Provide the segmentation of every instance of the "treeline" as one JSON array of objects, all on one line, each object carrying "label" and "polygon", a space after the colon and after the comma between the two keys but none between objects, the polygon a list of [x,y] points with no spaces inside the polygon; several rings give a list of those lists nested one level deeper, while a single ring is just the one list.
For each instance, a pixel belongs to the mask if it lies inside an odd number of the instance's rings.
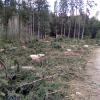
[{"label": "treeline", "polygon": [[[12,36],[13,39],[15,37],[21,39],[22,37],[30,39],[35,36],[36,36],[39,38],[45,38],[47,34],[48,35],[57,37],[58,35],[65,36],[69,38],[71,37],[76,38],[84,38],[84,36],[90,36],[93,38],[95,38],[97,33],[100,32],[100,23],[95,17],[91,18],[89,18],[90,12],[91,14],[91,9],[95,6],[96,6],[95,2],[91,0],[87,0],[85,3],[84,0],[60,0],[59,2],[56,0],[54,4],[54,12],[51,12],[49,8],[49,4],[48,4],[47,0],[0,0],[0,31],[1,29],[3,30],[2,35],[7,39]],[[10,32],[10,36],[9,34]]]}]

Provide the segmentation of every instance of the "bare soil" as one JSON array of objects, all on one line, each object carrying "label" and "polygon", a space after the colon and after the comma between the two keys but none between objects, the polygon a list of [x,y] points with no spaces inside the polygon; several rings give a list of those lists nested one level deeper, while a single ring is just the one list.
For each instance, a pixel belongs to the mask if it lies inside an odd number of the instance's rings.
[{"label": "bare soil", "polygon": [[92,55],[89,60],[87,64],[85,76],[85,80],[84,81],[82,80],[75,80],[71,81],[71,92],[70,90],[71,94],[71,99],[74,100],[100,100],[100,48],[96,48],[98,49],[95,49],[93,53],[92,54]]}]

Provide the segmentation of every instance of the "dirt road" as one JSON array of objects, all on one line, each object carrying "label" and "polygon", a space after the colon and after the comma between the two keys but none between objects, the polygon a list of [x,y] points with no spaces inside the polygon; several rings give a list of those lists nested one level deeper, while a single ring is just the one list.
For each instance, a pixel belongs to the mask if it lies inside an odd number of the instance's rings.
[{"label": "dirt road", "polygon": [[93,54],[90,60],[88,61],[86,69],[85,81],[78,81],[80,80],[72,82],[72,86],[73,90],[72,92],[73,94],[71,95],[73,100],[100,100],[100,48],[97,48],[93,53]]}]

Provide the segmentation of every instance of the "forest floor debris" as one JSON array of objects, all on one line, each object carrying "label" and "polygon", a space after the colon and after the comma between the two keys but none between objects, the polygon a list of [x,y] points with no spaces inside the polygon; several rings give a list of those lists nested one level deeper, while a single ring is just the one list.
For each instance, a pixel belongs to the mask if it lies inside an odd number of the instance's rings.
[{"label": "forest floor debris", "polygon": [[[41,98],[41,100],[45,97],[46,93],[54,93],[54,95],[50,94],[50,98],[53,98],[50,100],[70,100],[70,87],[69,82],[74,79],[83,79],[85,66],[86,64],[86,58],[94,47],[92,45],[88,44],[89,46],[88,48],[84,48],[84,46],[87,42],[87,40],[83,42],[83,40],[77,41],[66,39],[60,39],[60,41],[57,37],[57,39],[45,40],[50,42],[48,42],[40,41],[35,41],[34,43],[34,39],[31,43],[24,44],[24,47],[20,45],[17,44],[17,46],[15,45],[9,44],[3,47],[7,48],[6,49],[5,52],[0,52],[0,56],[3,58],[6,63],[9,74],[10,75],[14,74],[15,76],[19,75],[20,76],[16,77],[15,81],[11,80],[11,83],[16,87],[14,87],[13,90],[14,91],[17,89],[15,88],[24,83],[30,83],[43,78],[43,79],[48,76],[49,77],[56,74],[57,75],[56,78],[51,77],[52,79],[47,80],[49,81],[43,80],[37,82],[35,87],[32,86],[25,86],[25,89],[20,90],[19,95],[22,95],[27,89],[27,93],[29,93],[23,97],[21,97],[21,100],[24,100],[28,95],[29,99],[30,100],[32,97],[32,93],[34,93],[36,98]],[[42,63],[35,62],[31,59],[33,59],[37,58],[45,58],[42,62]],[[20,68],[19,72],[15,72],[19,70],[14,67],[17,66],[19,65]],[[58,92],[60,93],[56,93],[55,92],[59,91],[60,90],[66,91],[64,93]],[[9,48],[13,48],[14,47],[18,47],[13,50],[9,50]],[[33,71],[31,70],[27,70],[27,68],[30,69],[32,68],[36,70]],[[24,67],[26,70],[22,70],[20,69]],[[9,82],[8,88],[11,84]],[[32,55],[32,57],[28,56],[31,55]],[[12,69],[11,66],[14,66]],[[2,78],[3,77],[2,75],[4,74],[1,74]],[[68,49],[69,47],[70,49],[70,50]],[[34,55],[35,53],[35,57]]]}]

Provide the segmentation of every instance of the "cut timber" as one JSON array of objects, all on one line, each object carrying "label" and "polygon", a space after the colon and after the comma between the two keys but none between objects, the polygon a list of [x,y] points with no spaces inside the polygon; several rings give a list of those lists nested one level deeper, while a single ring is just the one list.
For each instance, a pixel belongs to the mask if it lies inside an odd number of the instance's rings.
[{"label": "cut timber", "polygon": [[30,55],[30,56],[33,61],[40,62],[44,60],[45,54],[33,54],[35,55]]},{"label": "cut timber", "polygon": [[24,49],[28,48],[27,47],[23,45],[22,48]]},{"label": "cut timber", "polygon": [[87,48],[89,47],[89,45],[85,45],[82,47]]},{"label": "cut timber", "polygon": [[4,49],[0,49],[0,52],[4,52],[6,50]]},{"label": "cut timber", "polygon": [[64,52],[65,56],[80,56],[80,54],[75,52]]},{"label": "cut timber", "polygon": [[[34,70],[36,69],[32,66],[22,66],[21,68],[25,70]],[[17,67],[15,66],[11,66],[11,69],[15,69]]]},{"label": "cut timber", "polygon": [[68,53],[69,52],[73,51],[71,49],[67,49]]}]

